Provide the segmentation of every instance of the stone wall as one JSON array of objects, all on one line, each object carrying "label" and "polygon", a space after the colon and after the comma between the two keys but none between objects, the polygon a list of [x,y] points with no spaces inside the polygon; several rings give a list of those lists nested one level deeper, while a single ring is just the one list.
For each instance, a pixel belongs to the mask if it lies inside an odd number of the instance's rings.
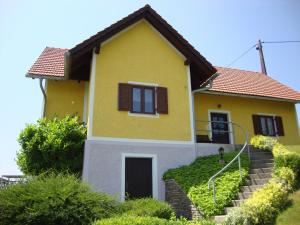
[{"label": "stone wall", "polygon": [[166,191],[165,195],[165,199],[173,208],[175,212],[177,217],[183,216],[184,217],[191,220],[192,219],[198,219],[202,217],[201,213],[197,210],[196,206],[191,202],[187,195],[176,182],[175,180],[171,179],[165,181],[165,191]]}]

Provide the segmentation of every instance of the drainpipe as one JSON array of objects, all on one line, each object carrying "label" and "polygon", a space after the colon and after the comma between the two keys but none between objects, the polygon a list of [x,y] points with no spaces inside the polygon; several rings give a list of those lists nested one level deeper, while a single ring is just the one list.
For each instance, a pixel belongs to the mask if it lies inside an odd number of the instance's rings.
[{"label": "drainpipe", "polygon": [[43,80],[44,80],[43,78],[39,78],[40,89],[41,89],[43,96],[43,102],[42,115],[42,119],[45,115],[45,110],[46,102],[47,98],[45,90],[43,86]]},{"label": "drainpipe", "polygon": [[[197,93],[207,91],[211,89],[213,84],[213,80],[219,76],[221,74],[217,73],[214,73],[205,83],[200,86],[200,88],[192,91],[192,103],[194,106],[195,93]],[[195,145],[195,151],[196,151],[195,155],[197,155],[197,135],[196,130],[197,132],[196,123],[196,118],[195,111],[195,107],[193,106],[194,111],[193,109],[194,124],[193,127],[194,125]]]}]

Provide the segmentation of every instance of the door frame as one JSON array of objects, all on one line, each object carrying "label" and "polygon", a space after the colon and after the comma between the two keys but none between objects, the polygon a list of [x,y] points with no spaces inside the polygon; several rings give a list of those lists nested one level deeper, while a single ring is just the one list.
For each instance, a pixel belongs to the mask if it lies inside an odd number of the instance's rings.
[{"label": "door frame", "polygon": [[133,153],[122,153],[121,158],[121,192],[120,199],[121,201],[125,201],[125,168],[126,158],[148,158],[152,159],[152,194],[153,198],[158,199],[158,192],[157,173],[157,155],[155,154],[151,154]]},{"label": "door frame", "polygon": [[209,109],[208,112],[208,116],[210,131],[209,131],[211,138],[212,136],[212,130],[211,117],[211,113],[216,113],[227,114],[227,118],[229,123],[228,126],[229,132],[230,130],[229,137],[229,144],[234,144],[233,125],[232,127],[232,124],[231,115],[230,111],[222,110],[217,110]]}]

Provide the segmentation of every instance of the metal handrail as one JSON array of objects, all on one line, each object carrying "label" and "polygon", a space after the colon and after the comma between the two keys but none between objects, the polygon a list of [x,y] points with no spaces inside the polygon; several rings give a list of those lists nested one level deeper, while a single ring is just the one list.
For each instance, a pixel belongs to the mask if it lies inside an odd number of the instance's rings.
[{"label": "metal handrail", "polygon": [[[215,178],[224,171],[232,164],[237,160],[238,160],[240,176],[241,181],[242,179],[241,161],[240,156],[245,150],[247,147],[249,160],[250,160],[250,152],[248,144],[248,133],[243,127],[238,124],[233,122],[217,121],[206,121],[196,120],[196,122],[206,122],[213,123],[211,122],[220,123],[225,123],[234,125],[241,129],[245,137],[245,142],[243,146],[237,155],[226,165],[219,171],[210,178],[208,182],[208,190],[210,190],[210,183],[212,183],[214,203],[216,203],[216,195],[215,182]],[[228,131],[230,133],[234,131]]]}]

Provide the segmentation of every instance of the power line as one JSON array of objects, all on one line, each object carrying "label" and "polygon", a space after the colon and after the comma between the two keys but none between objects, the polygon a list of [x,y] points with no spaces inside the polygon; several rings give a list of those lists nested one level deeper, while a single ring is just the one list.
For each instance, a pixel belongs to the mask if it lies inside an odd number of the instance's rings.
[{"label": "power line", "polygon": [[300,43],[300,41],[295,40],[293,41],[262,41],[262,43],[270,44],[277,43],[275,44],[289,43]]},{"label": "power line", "polygon": [[247,54],[247,53],[255,47],[258,45],[256,44],[252,46],[244,52],[230,63],[225,67],[227,67],[231,66],[231,65]]}]

